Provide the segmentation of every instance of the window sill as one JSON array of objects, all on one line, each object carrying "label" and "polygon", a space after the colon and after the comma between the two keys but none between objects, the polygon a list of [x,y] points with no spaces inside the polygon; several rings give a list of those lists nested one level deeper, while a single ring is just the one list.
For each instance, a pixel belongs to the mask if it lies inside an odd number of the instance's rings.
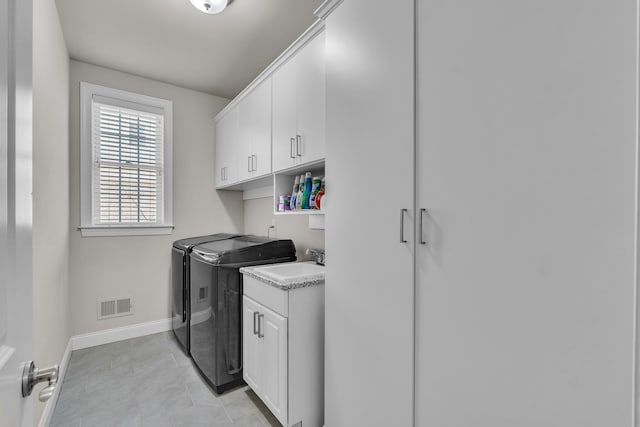
[{"label": "window sill", "polygon": [[84,226],[78,227],[83,237],[98,237],[121,236],[134,236],[157,235],[171,235],[175,226],[170,225],[154,226],[124,226],[118,225],[116,226]]}]

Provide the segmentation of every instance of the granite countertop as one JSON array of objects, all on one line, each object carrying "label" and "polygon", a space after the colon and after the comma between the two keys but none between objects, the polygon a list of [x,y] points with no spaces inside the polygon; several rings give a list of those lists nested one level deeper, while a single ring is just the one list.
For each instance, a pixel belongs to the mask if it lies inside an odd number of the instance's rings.
[{"label": "granite countertop", "polygon": [[241,267],[239,272],[274,287],[284,290],[288,290],[325,284],[324,269],[321,265],[316,267],[321,268],[324,271],[307,274],[301,274],[289,277],[285,277],[278,275],[269,274],[269,269],[278,266],[283,267],[288,265],[303,264],[317,265],[312,262],[304,263],[291,263],[273,264],[250,267]]}]

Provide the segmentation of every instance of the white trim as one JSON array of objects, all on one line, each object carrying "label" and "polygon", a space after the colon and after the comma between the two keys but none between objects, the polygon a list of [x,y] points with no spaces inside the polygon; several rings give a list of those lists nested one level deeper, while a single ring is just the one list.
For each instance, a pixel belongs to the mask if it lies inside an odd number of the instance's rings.
[{"label": "white trim", "polygon": [[341,4],[343,0],[326,0],[314,11],[314,15],[323,21],[328,16]]},{"label": "white trim", "polygon": [[[173,116],[172,101],[111,88],[85,82],[80,82],[80,158],[81,228],[83,236],[112,236],[158,234],[171,234],[173,219],[173,181],[172,166]],[[91,137],[91,104],[94,96],[98,96],[115,99],[127,103],[131,103],[161,110],[164,117],[164,161],[163,176],[164,200],[163,223],[152,226],[156,228],[164,228],[163,233],[158,230],[154,232],[148,231],[153,227],[135,225],[130,227],[122,225],[117,232],[106,231],[102,232],[97,230],[112,229],[112,227],[94,226],[92,216],[92,166],[93,162]],[[93,233],[84,229],[97,229]]]},{"label": "white trim", "polygon": [[53,396],[47,401],[38,425],[40,427],[46,427],[50,424],[59,396],[64,378],[70,358],[72,349],[71,337],[68,342],[61,361],[59,365],[58,380]]},{"label": "white trim", "polygon": [[250,189],[243,191],[243,200],[249,200],[268,197],[273,197],[273,186],[259,187],[261,188]]},{"label": "white trim", "polygon": [[172,329],[172,323],[171,318],[157,320],[116,328],[78,335],[71,337],[72,350],[77,350],[124,340],[153,334],[156,333],[168,331]]},{"label": "white trim", "polygon": [[156,235],[168,235],[172,234],[174,227],[170,225],[168,226],[123,226],[101,227],[79,227],[82,237],[94,237],[117,236],[133,236]]},{"label": "white trim", "polygon": [[269,78],[277,69],[285,63],[319,34],[324,30],[324,21],[319,19],[313,24],[297,39],[261,73],[227,105],[215,116],[214,121],[217,122],[229,112],[237,106],[240,101],[244,98],[265,80]]}]

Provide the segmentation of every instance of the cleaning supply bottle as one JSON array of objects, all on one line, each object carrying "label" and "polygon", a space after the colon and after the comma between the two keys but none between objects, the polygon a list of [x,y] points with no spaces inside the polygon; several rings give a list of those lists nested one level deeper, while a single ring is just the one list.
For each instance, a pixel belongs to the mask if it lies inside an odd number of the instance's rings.
[{"label": "cleaning supply bottle", "polygon": [[305,175],[301,175],[299,179],[299,188],[298,192],[296,196],[295,209],[298,210],[302,209],[303,196],[304,188],[304,181]]},{"label": "cleaning supply bottle", "polygon": [[296,208],[296,200],[297,194],[299,190],[299,184],[300,180],[299,176],[296,176],[295,179],[292,192],[290,199],[290,210],[295,210]]},{"label": "cleaning supply bottle", "polygon": [[312,209],[318,209],[316,203],[317,194],[318,194],[320,189],[321,183],[321,178],[319,177],[313,177],[312,184],[311,194],[309,202],[309,207]]},{"label": "cleaning supply bottle", "polygon": [[302,202],[302,209],[308,209],[310,208],[309,203],[312,187],[312,181],[311,174],[312,173],[308,172],[305,175],[304,186]]},{"label": "cleaning supply bottle", "polygon": [[321,180],[321,182],[320,187],[315,199],[316,209],[321,209],[321,201],[324,196],[325,190],[325,180],[324,176]]}]

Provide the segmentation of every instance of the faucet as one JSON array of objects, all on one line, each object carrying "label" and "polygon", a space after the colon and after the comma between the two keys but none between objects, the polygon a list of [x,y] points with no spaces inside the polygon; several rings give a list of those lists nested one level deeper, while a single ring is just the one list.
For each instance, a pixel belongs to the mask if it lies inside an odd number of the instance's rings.
[{"label": "faucet", "polygon": [[325,250],[321,249],[316,249],[308,248],[306,251],[306,255],[311,257],[311,259],[315,261],[317,265],[325,265]]}]

